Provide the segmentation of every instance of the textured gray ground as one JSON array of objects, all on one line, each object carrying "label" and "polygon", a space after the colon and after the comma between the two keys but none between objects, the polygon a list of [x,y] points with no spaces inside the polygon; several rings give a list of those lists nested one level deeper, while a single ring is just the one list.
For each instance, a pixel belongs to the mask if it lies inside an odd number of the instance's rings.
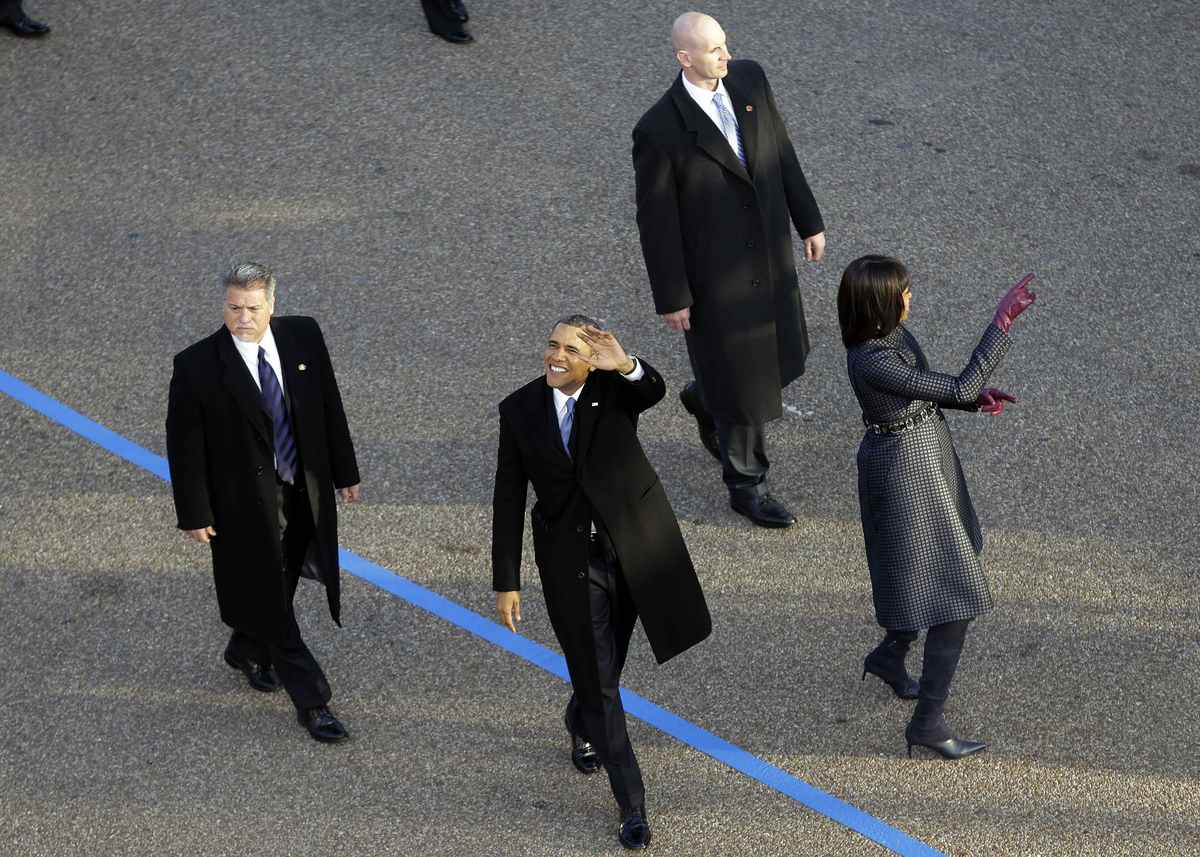
[{"label": "textured gray ground", "polygon": [[[808,374],[786,394],[798,413],[771,427],[774,485],[801,518],[789,533],[758,532],[726,508],[717,474],[672,395],[643,421],[643,438],[681,517],[717,618],[713,639],[662,669],[638,639],[626,682],[639,693],[952,855],[1200,855],[1198,665],[1195,281],[1200,270],[1197,14],[1194,2],[765,2],[712,4],[737,53],[764,63],[830,227],[828,260],[801,272],[815,348]],[[497,400],[538,371],[538,346],[551,316],[578,307],[602,315],[677,388],[688,375],[682,344],[653,317],[633,223],[629,128],[670,81],[669,4],[472,3],[478,45],[457,49],[427,35],[416,2],[88,3],[28,2],[56,31],[39,44],[0,38],[0,367],[159,453],[171,354],[218,325],[216,274],[233,259],[260,258],[279,270],[282,310],[317,315],[332,346],[366,476],[367,503],[344,514],[344,545],[476,610],[490,610],[487,546]],[[314,591],[301,595],[306,632],[329,670],[353,743],[328,749],[306,739],[281,698],[253,694],[219,659],[222,638],[204,552],[181,541],[165,485],[0,397],[0,700],[0,852],[25,855],[447,854],[544,855],[614,853],[615,815],[604,784],[571,771],[558,718],[566,688],[557,680],[353,578],[346,580],[346,630],[332,628]],[[969,640],[950,715],[963,732],[994,742],[986,756],[956,765],[902,756],[906,707],[857,673],[874,636],[854,491],[853,455],[860,429],[837,338],[834,293],[844,263],[870,250],[900,254],[915,272],[913,326],[938,366],[961,366],[1002,290],[1025,269],[1038,272],[1040,295],[996,381],[1022,399],[1000,418],[950,417],[989,542],[986,560],[999,605]],[[632,732],[647,774],[657,853],[687,855],[877,855],[882,849],[637,722]],[[535,581],[529,581],[524,632],[552,644]]]}]

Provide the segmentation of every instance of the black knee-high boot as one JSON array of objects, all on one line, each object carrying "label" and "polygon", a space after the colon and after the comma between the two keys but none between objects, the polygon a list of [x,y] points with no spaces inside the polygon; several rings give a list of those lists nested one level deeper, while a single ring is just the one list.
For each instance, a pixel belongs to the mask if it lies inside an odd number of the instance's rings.
[{"label": "black knee-high boot", "polygon": [[905,699],[917,699],[919,692],[918,682],[911,678],[905,667],[905,659],[911,644],[917,638],[917,632],[889,630],[881,643],[864,658],[863,681],[868,673],[876,676],[889,685],[898,698]]},{"label": "black knee-high boot", "polygon": [[947,759],[956,759],[979,751],[987,747],[985,743],[955,737],[944,719],[944,710],[964,642],[969,620],[932,626],[927,633],[918,701],[911,721],[904,732],[910,757],[914,746],[924,746],[937,752]]}]

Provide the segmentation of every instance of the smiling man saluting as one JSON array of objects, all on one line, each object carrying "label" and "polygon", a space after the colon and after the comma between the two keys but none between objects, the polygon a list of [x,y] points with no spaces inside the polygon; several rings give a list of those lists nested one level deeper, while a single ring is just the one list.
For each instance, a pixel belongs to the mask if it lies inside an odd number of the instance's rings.
[{"label": "smiling man saluting", "polygon": [[640,770],[628,737],[618,683],[634,625],[639,616],[658,662],[663,663],[709,636],[712,620],[670,503],[636,436],[638,415],[664,398],[663,378],[645,361],[627,354],[614,335],[588,316],[570,315],[556,322],[543,352],[544,372],[500,403],[500,437],[493,506],[493,586],[500,620],[514,632],[520,620],[520,568],[527,489],[532,482],[537,498],[531,516],[536,560],[550,620],[565,656],[574,691],[564,713],[575,768],[587,775],[604,766],[623,818],[617,837],[626,848],[645,849],[651,837]]}]

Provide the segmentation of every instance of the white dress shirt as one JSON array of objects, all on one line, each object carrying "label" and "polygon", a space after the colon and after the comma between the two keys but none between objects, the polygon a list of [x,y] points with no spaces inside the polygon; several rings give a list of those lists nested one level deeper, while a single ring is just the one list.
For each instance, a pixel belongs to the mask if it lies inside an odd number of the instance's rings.
[{"label": "white dress shirt", "polygon": [[681,71],[681,76],[684,87],[687,92],[696,103],[713,122],[721,133],[726,139],[734,153],[738,152],[738,147],[735,130],[732,138],[725,132],[713,97],[719,94],[724,97],[726,107],[734,120],[734,124],[739,125],[732,101],[725,88],[722,81],[718,80],[718,86],[714,92],[694,85]]},{"label": "white dress shirt", "polygon": [[282,367],[278,349],[271,330],[268,326],[262,340],[256,343],[243,341],[230,334],[239,354],[247,366],[254,384],[261,390],[258,365],[258,350],[261,346],[265,350],[267,361],[274,371],[281,390],[286,395]]}]

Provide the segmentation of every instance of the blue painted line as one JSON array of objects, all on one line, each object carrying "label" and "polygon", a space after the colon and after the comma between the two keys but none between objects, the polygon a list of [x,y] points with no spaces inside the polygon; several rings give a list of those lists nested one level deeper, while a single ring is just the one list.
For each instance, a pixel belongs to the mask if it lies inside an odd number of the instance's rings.
[{"label": "blue painted line", "polygon": [[[628,713],[700,752],[789,797],[808,808],[852,830],[903,857],[945,857],[939,851],[851,805],[832,796],[628,690],[622,689],[622,699]],[[569,682],[564,657],[462,606],[344,548],[339,548],[339,561],[346,571],[436,616],[523,659]],[[0,391],[104,449],[170,482],[167,461],[60,403],[0,369]]]}]

